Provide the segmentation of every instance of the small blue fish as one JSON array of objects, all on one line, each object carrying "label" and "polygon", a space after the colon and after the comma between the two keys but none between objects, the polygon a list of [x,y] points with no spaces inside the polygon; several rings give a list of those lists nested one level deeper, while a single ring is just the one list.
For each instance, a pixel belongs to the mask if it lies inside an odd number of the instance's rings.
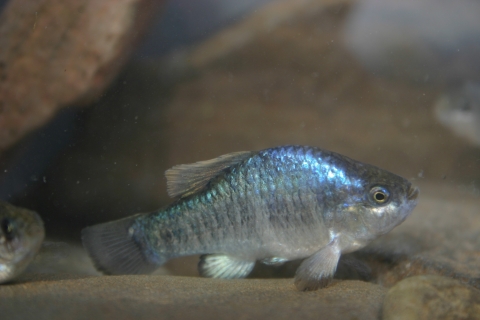
[{"label": "small blue fish", "polygon": [[170,259],[182,256],[203,254],[199,263],[199,272],[202,276],[217,278],[244,278],[251,272],[257,260],[270,265],[279,265],[290,260],[306,258],[296,272],[295,285],[300,290],[314,290],[326,286],[333,277],[341,254],[358,250],[379,236],[388,232],[406,219],[417,204],[418,190],[405,179],[371,165],[365,164],[336,153],[306,146],[285,146],[254,152],[235,152],[212,160],[174,167],[166,172],[169,195],[176,198],[175,202],[164,209],[86,228],[82,233],[83,243],[98,269],[109,274],[130,274],[149,273]]}]

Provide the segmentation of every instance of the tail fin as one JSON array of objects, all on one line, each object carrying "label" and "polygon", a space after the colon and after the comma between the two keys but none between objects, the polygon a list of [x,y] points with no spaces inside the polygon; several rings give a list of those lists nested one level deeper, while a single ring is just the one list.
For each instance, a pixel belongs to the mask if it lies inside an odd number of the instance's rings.
[{"label": "tail fin", "polygon": [[139,244],[129,230],[133,224],[136,216],[110,222],[96,225],[82,229],[82,240],[84,248],[86,249],[94,263],[95,267],[100,271],[107,274],[145,274],[153,272],[160,264],[150,261],[141,245]]}]

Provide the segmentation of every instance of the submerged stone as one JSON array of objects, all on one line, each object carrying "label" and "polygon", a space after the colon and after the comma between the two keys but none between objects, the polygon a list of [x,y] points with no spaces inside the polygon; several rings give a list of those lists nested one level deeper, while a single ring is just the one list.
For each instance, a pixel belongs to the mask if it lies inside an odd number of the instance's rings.
[{"label": "submerged stone", "polygon": [[461,283],[460,281],[440,276],[426,275],[407,278],[397,284],[389,290],[385,298],[383,309],[383,320],[409,319],[411,320],[420,319],[480,319],[480,291]]}]

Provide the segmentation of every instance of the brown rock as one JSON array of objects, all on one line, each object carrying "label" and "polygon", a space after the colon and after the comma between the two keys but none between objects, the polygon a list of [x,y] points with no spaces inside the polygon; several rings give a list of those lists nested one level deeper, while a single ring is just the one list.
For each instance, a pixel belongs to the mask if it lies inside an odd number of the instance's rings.
[{"label": "brown rock", "polygon": [[480,319],[480,291],[465,285],[455,280],[438,276],[418,276],[405,279],[398,283],[388,291],[383,304],[383,320],[399,320],[407,319],[411,320],[422,319]]},{"label": "brown rock", "polygon": [[118,1],[100,0],[79,1],[47,0],[35,1],[11,0],[2,12],[0,19],[0,153],[31,130],[46,123],[58,109],[73,104],[87,103],[99,94],[110,82],[124,63],[159,6],[164,1],[144,0],[122,0]]},{"label": "brown rock", "polygon": [[44,276],[38,275],[30,277],[29,281],[0,287],[0,308],[5,319],[202,319],[341,319],[375,319],[379,317],[381,305],[387,290],[377,285],[356,281],[348,281],[335,283],[326,289],[308,293],[295,291],[292,279],[272,280],[227,280],[164,276],[124,276],[84,277],[59,275],[55,276]]}]

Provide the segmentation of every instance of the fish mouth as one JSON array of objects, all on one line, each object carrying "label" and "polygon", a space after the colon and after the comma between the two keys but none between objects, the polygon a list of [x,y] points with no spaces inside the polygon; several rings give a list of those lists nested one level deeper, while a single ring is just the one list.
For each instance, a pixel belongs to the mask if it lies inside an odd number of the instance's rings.
[{"label": "fish mouth", "polygon": [[410,200],[416,200],[418,196],[419,192],[419,189],[416,187],[410,186],[410,187],[407,194],[407,199]]}]

